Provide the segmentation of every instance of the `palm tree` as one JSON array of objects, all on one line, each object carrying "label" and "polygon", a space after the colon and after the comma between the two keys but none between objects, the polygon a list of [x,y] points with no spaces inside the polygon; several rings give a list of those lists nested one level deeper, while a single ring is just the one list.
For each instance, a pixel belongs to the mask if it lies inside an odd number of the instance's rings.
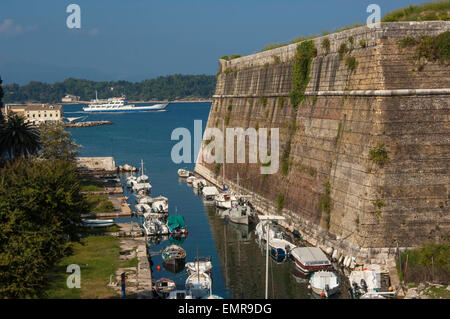
[{"label": "palm tree", "polygon": [[36,154],[40,148],[39,135],[38,131],[32,127],[30,123],[26,123],[24,118],[15,114],[7,117],[7,120],[0,129],[0,150],[3,150],[8,153],[10,159],[26,157],[33,154]]}]

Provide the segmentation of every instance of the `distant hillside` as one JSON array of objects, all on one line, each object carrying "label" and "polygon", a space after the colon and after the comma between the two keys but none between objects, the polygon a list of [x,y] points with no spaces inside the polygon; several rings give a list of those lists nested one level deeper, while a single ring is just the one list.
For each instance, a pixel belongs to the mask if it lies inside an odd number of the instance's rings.
[{"label": "distant hillside", "polygon": [[60,102],[62,97],[68,94],[80,96],[81,100],[86,101],[95,98],[95,91],[97,90],[99,99],[109,98],[122,95],[126,95],[128,99],[137,101],[158,100],[168,100],[192,98],[205,99],[211,98],[215,89],[216,81],[216,77],[212,75],[186,75],[174,74],[176,75],[165,76],[147,80],[140,82],[116,81],[112,82],[98,82],[81,79],[77,79],[69,78],[62,82],[58,82],[51,84],[33,81],[26,85],[10,84],[3,86],[4,94],[3,103],[23,103],[29,101],[45,103],[53,103]]},{"label": "distant hillside", "polygon": [[411,21],[425,21],[446,20],[450,20],[450,1],[438,1],[424,4],[420,5],[411,5],[405,8],[399,9],[387,14],[382,20],[382,22],[388,22]]}]

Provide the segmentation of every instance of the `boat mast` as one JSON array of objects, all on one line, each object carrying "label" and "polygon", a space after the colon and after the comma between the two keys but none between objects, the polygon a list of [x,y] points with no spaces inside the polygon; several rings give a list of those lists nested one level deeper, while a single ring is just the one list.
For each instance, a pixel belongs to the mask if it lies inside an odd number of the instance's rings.
[{"label": "boat mast", "polygon": [[[225,149],[224,147],[223,154],[223,170],[222,183],[222,185],[223,183],[222,188],[224,188],[225,182],[225,164],[226,162],[225,157],[226,159],[225,153]],[[223,131],[224,139],[225,141],[225,134],[224,119],[222,125],[223,127]]]}]

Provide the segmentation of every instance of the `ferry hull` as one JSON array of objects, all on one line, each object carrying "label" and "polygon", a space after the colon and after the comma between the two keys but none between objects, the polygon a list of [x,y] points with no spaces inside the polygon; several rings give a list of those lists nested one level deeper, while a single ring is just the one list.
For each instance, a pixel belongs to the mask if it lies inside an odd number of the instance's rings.
[{"label": "ferry hull", "polygon": [[109,108],[111,109],[105,108],[97,108],[83,107],[83,111],[85,112],[94,113],[114,113],[135,112],[144,112],[161,111],[166,110],[164,109],[168,106],[168,102],[167,104],[163,104],[148,106],[137,106],[131,107]]}]

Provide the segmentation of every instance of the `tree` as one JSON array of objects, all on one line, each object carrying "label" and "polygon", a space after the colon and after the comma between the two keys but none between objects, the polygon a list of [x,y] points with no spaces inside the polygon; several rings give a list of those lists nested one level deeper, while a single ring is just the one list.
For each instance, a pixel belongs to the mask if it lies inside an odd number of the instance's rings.
[{"label": "tree", "polygon": [[67,161],[55,160],[20,159],[8,164],[0,170],[0,246],[0,298],[18,298],[41,297],[45,289],[45,272],[64,256],[70,253],[70,241],[78,241],[80,215],[89,211],[86,201],[80,191],[80,184],[75,165]]},{"label": "tree", "polygon": [[28,157],[29,155],[36,154],[40,147],[38,131],[32,127],[30,123],[26,123],[24,118],[15,114],[7,117],[9,119],[2,125],[2,129],[0,137],[0,148],[9,153],[8,154],[10,159]]},{"label": "tree", "polygon": [[[4,95],[2,87],[2,80],[0,76],[0,128],[1,130],[1,126],[4,122],[4,119],[2,111],[3,109],[3,105],[2,100]],[[1,149],[0,151],[0,157],[2,154]]]},{"label": "tree", "polygon": [[78,153],[77,150],[81,147],[75,143],[71,136],[71,133],[65,129],[65,124],[61,121],[57,121],[55,122],[50,122],[41,124],[39,128],[40,138],[40,142],[41,148],[40,157],[46,159],[57,159],[70,161],[74,161],[75,157]]}]

